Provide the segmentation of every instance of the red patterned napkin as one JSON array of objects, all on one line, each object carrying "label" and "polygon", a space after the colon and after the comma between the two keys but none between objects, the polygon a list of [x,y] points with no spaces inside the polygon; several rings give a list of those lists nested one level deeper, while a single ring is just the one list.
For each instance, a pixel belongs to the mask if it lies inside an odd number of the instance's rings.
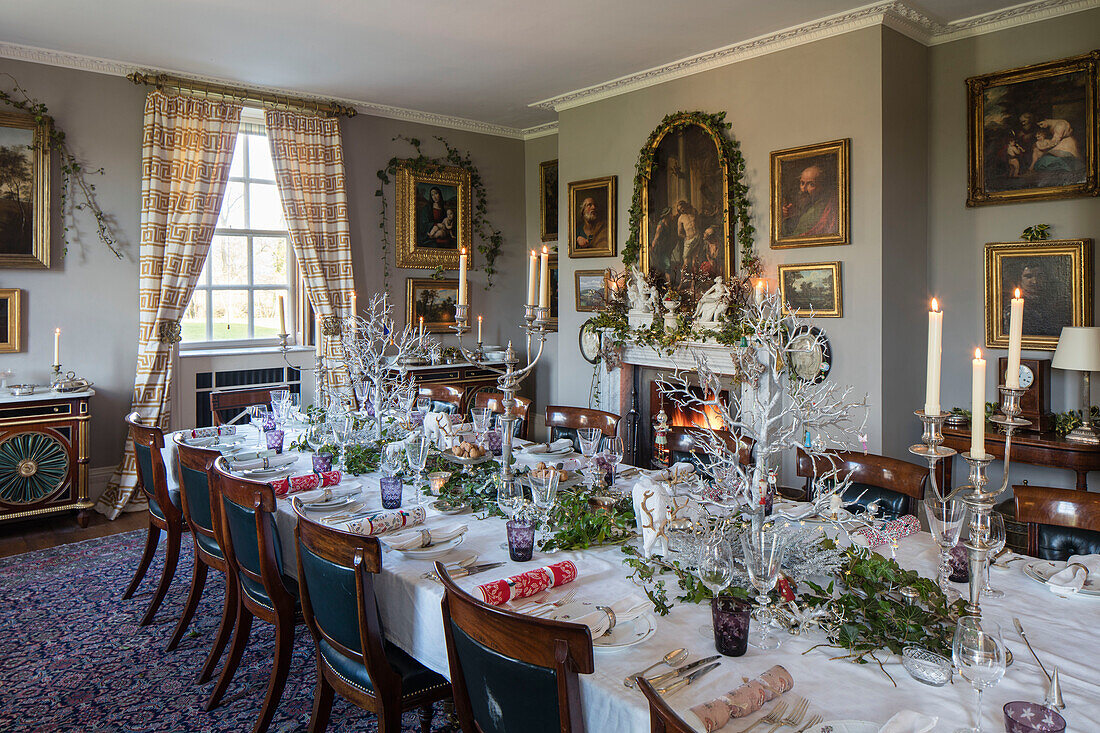
[{"label": "red patterned napkin", "polygon": [[576,579],[578,572],[574,562],[566,560],[510,577],[478,586],[477,590],[481,592],[484,603],[492,605],[499,605],[511,600],[528,597],[547,589],[571,582]]},{"label": "red patterned napkin", "polygon": [[703,724],[708,733],[722,728],[732,718],[744,717],[758,710],[767,702],[793,688],[793,679],[788,671],[780,665],[776,665],[753,680],[743,678],[744,684],[716,700],[692,707],[691,712],[695,714]]},{"label": "red patterned napkin", "polygon": [[852,534],[857,534],[865,536],[871,549],[882,545],[889,544],[896,539],[920,532],[920,524],[918,519],[911,515],[905,515],[896,520],[890,520],[880,523],[878,528],[864,527],[853,531]]},{"label": "red patterned napkin", "polygon": [[342,475],[339,469],[318,474],[310,473],[270,482],[270,485],[274,491],[276,497],[284,497],[288,495],[321,487],[326,487],[336,485],[340,483]]}]

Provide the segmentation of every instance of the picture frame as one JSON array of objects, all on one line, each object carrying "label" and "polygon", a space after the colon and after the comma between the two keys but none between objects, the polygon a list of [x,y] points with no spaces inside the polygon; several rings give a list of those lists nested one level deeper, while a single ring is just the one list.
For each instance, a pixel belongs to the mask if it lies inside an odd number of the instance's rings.
[{"label": "picture frame", "polygon": [[617,255],[617,248],[615,227],[617,214],[616,197],[617,175],[572,182],[568,184],[569,214],[568,218],[569,258],[611,257]]},{"label": "picture frame", "polygon": [[778,279],[785,311],[806,317],[843,317],[841,266],[840,261],[778,265]]},{"label": "picture frame", "polygon": [[559,240],[558,229],[558,159],[546,161],[539,164],[539,190],[541,242],[555,242]]},{"label": "picture frame", "polygon": [[609,297],[607,281],[606,270],[576,270],[575,275],[575,310],[579,312],[597,312],[603,309]]},{"label": "picture frame", "polygon": [[414,327],[418,326],[420,317],[424,315],[424,327],[426,332],[435,333],[453,333],[451,327],[455,322],[455,306],[458,299],[459,279],[406,278],[407,301],[406,312],[406,323]]},{"label": "picture frame", "polygon": [[1058,199],[1100,195],[1100,123],[1100,103],[1098,89],[1099,50],[1073,57],[967,78],[968,104],[968,207],[1023,201]]},{"label": "picture frame", "polygon": [[994,349],[1008,349],[1008,319],[1010,301],[1016,288],[1020,288],[1024,303],[1022,348],[1051,351],[1056,350],[1062,326],[1093,326],[1093,243],[1091,239],[1033,241],[985,244],[985,313],[986,347]]},{"label": "picture frame", "polygon": [[548,269],[550,280],[549,292],[550,296],[549,321],[546,329],[551,332],[556,332],[558,328],[560,293],[559,264],[557,253],[552,253],[548,259]]},{"label": "picture frame", "polygon": [[21,328],[22,318],[21,297],[21,289],[0,289],[0,353],[14,353],[22,351]]},{"label": "picture frame", "polygon": [[414,171],[408,164],[398,165],[395,178],[396,200],[396,266],[402,268],[458,269],[461,249],[473,254],[470,173],[460,167],[439,167],[429,171]]},{"label": "picture frame", "polygon": [[36,119],[34,115],[11,112],[0,112],[0,182],[0,239],[0,268],[48,268],[50,264],[50,134],[51,122],[49,118]]},{"label": "picture frame", "polygon": [[770,154],[771,166],[771,248],[777,249],[850,244],[850,138],[775,151]]}]

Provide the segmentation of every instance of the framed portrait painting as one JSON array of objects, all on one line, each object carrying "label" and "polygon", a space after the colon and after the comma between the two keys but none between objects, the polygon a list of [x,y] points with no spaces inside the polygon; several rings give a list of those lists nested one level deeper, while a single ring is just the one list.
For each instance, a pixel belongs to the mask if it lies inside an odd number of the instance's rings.
[{"label": "framed portrait painting", "polygon": [[558,240],[558,160],[553,160],[539,163],[539,190],[541,241],[550,242]]},{"label": "framed portrait painting", "polygon": [[569,211],[569,258],[606,257],[615,256],[617,252],[615,233],[616,209],[616,175],[568,183]]},{"label": "framed portrait painting", "polygon": [[986,347],[1008,349],[1010,304],[1018,288],[1024,301],[1022,347],[1055,351],[1063,326],[1091,326],[1093,309],[1092,260],[1092,239],[1034,241],[985,244],[985,297]]},{"label": "framed portrait painting", "polygon": [[423,316],[425,330],[432,333],[453,333],[450,328],[455,322],[455,309],[458,299],[458,279],[407,278],[407,299],[406,322],[415,327]]},{"label": "framed portrait painting", "polygon": [[396,265],[403,268],[431,268],[458,269],[460,249],[472,250],[470,175],[468,171],[457,167],[443,167],[432,172],[416,171],[407,166],[399,166],[396,175]]},{"label": "framed portrait painting", "polygon": [[840,261],[802,264],[780,265],[778,271],[782,299],[787,310],[801,316],[824,317],[843,317],[842,288],[840,273]]},{"label": "framed portrait painting", "polygon": [[575,309],[579,312],[596,312],[602,309],[606,304],[608,295],[606,274],[606,270],[577,270],[575,274]]},{"label": "framed portrait painting", "polygon": [[21,322],[21,289],[0,289],[0,353],[20,352],[22,347],[20,326]]},{"label": "framed portrait painting", "polygon": [[850,244],[849,223],[849,177],[850,139],[843,139],[829,142],[771,152],[771,247],[776,249],[815,246]]},{"label": "framed portrait painting", "polygon": [[38,122],[32,115],[0,111],[0,267],[15,268],[29,268],[48,267],[50,260],[50,235],[49,230],[50,208],[49,173],[50,163],[49,140],[49,120]]},{"label": "framed portrait painting", "polygon": [[550,279],[549,293],[550,301],[550,308],[548,330],[556,333],[558,325],[560,285],[558,257],[556,253],[549,256],[548,261],[548,271]]},{"label": "framed portrait painting", "polygon": [[1045,199],[1100,195],[1098,104],[1097,93],[1100,50],[1088,54],[967,79],[969,127],[969,174],[967,206]]}]

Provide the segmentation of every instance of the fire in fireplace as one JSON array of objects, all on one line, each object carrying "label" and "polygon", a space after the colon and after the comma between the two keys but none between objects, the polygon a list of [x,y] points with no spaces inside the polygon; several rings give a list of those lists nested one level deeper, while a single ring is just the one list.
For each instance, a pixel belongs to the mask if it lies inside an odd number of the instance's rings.
[{"label": "fire in fireplace", "polygon": [[[726,427],[719,410],[712,405],[688,405],[680,406],[660,393],[656,382],[652,381],[650,385],[650,411],[651,421],[655,420],[658,413],[663,409],[668,418],[670,427],[691,427],[724,430]],[[703,388],[695,387],[691,391],[697,395],[700,403],[707,400]],[[728,392],[724,390],[719,395],[719,400],[724,403],[728,398]]]}]

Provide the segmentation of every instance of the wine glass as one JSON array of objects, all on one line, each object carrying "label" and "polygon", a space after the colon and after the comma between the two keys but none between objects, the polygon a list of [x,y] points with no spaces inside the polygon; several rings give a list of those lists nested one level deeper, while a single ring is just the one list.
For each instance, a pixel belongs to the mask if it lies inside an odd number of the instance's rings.
[{"label": "wine glass", "polygon": [[276,423],[281,426],[286,422],[288,415],[290,391],[286,389],[277,389],[270,392],[271,406],[275,416]]},{"label": "wine glass", "polygon": [[400,443],[389,443],[382,447],[380,462],[380,469],[385,476],[394,476],[401,472],[405,457],[405,450]]},{"label": "wine glass", "polygon": [[597,451],[602,435],[602,431],[598,428],[580,428],[577,432],[582,454],[589,463]]},{"label": "wine glass", "polygon": [[948,603],[952,603],[960,598],[960,594],[949,585],[950,565],[950,552],[958,542],[966,514],[966,506],[959,500],[942,500],[934,496],[929,496],[924,499],[925,508],[930,530],[941,549],[941,566],[938,581],[940,589],[944,594]]},{"label": "wine glass", "polygon": [[697,564],[697,573],[700,580],[711,592],[716,598],[729,585],[733,577],[733,569],[732,560],[728,544],[723,536],[716,533],[708,538],[699,550]]},{"label": "wine glass", "polygon": [[559,473],[553,469],[548,469],[543,473],[535,476],[534,472],[527,474],[531,489],[533,502],[539,510],[540,516],[540,539],[545,541],[549,534],[548,524],[550,511],[555,504],[559,481]]},{"label": "wine glass", "polygon": [[431,400],[430,396],[422,395],[418,395],[415,402],[417,411],[426,415],[430,411],[431,405]]},{"label": "wine glass", "polygon": [[346,468],[346,464],[344,460],[346,452],[345,446],[353,436],[354,430],[354,419],[349,416],[339,416],[332,419],[332,433],[336,443],[340,450],[340,465]]},{"label": "wine glass", "polygon": [[431,446],[431,440],[423,433],[417,433],[408,438],[405,444],[405,452],[410,468],[416,471],[416,500],[418,504],[422,503],[422,488],[427,457]]},{"label": "wine glass", "polygon": [[257,444],[261,449],[266,449],[266,444],[264,440],[264,424],[269,413],[269,408],[265,405],[251,405],[247,409],[251,425],[256,428],[258,433]]},{"label": "wine glass", "polygon": [[1003,549],[1006,543],[1006,533],[1003,518],[997,511],[989,514],[989,533],[986,541],[989,547],[985,571],[985,583],[982,593],[986,596],[994,598],[1001,598],[1005,595],[1003,591],[991,587],[989,580],[993,557]]},{"label": "wine glass", "polygon": [[958,619],[952,645],[952,660],[961,675],[977,692],[976,717],[976,726],[958,728],[954,733],[982,733],[982,694],[985,688],[995,686],[1005,673],[1005,649],[1000,627],[997,623],[977,616],[965,616]]},{"label": "wine glass", "polygon": [[479,445],[483,443],[484,439],[484,435],[488,432],[490,421],[493,413],[488,407],[481,408],[472,408],[470,412],[475,432],[477,434]]},{"label": "wine glass", "polygon": [[789,537],[781,527],[761,523],[744,533],[741,538],[745,564],[751,582],[758,592],[757,602],[760,606],[758,614],[758,637],[750,641],[751,645],[762,650],[771,650],[777,648],[781,643],[780,639],[771,637],[769,632],[770,614],[767,607],[770,599],[769,594],[778,581],[779,570],[785,553]]},{"label": "wine glass", "polygon": [[[506,484],[498,473],[493,473],[491,480],[496,489],[497,497],[496,501],[498,507],[508,520],[512,519],[516,513],[525,502],[524,493],[519,481],[514,478],[510,484]],[[499,545],[500,549],[508,550],[509,546],[506,541]]]},{"label": "wine glass", "polygon": [[618,466],[621,462],[625,454],[624,446],[622,438],[618,436],[608,437],[606,451],[612,463],[612,483],[614,483],[614,478],[617,477],[618,470]]}]

